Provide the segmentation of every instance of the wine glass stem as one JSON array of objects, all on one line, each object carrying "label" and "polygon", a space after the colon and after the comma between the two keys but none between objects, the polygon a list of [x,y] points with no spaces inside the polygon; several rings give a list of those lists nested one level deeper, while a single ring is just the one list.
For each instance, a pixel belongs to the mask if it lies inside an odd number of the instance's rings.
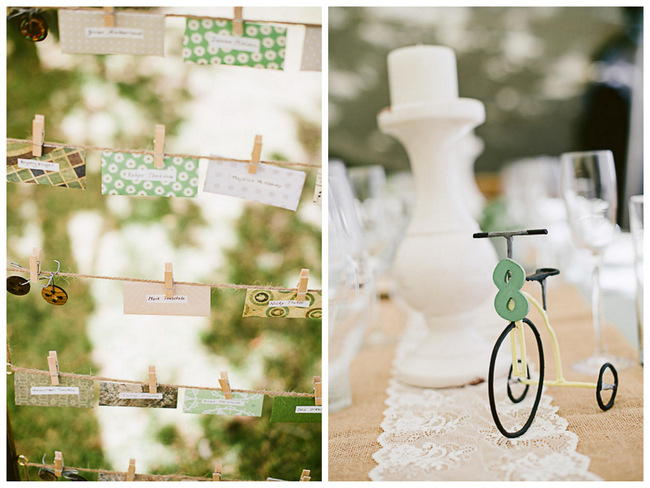
[{"label": "wine glass stem", "polygon": [[592,310],[595,340],[595,349],[594,356],[599,356],[607,353],[606,348],[603,338],[602,323],[602,310],[601,301],[602,297],[600,279],[600,270],[602,262],[602,254],[598,252],[595,256],[595,262],[592,279]]}]

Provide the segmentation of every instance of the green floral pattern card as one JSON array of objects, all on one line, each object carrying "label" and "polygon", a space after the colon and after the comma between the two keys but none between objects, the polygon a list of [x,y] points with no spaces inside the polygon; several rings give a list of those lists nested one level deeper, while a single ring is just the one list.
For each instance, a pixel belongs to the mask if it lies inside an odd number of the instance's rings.
[{"label": "green floral pattern card", "polygon": [[255,289],[247,289],[246,297],[242,317],[249,317],[282,318],[305,318],[318,320],[322,319],[322,296],[320,292],[311,291],[307,293],[304,301],[296,301],[297,291],[286,291]]},{"label": "green floral pattern card", "polygon": [[274,398],[271,418],[271,422],[322,422],[322,406],[316,406],[314,398],[308,397],[294,397],[278,396]]},{"label": "green floral pattern card", "polygon": [[286,35],[286,27],[267,24],[244,22],[242,36],[233,36],[232,21],[224,20],[200,19],[187,19],[186,28],[183,43],[183,61],[201,64],[244,66],[265,69],[284,70]]},{"label": "green floral pattern card", "polygon": [[85,151],[74,147],[57,147],[43,146],[42,156],[33,156],[31,143],[7,142],[7,181],[14,183],[26,183],[86,190],[86,170]]},{"label": "green floral pattern card", "polygon": [[260,394],[240,392],[232,392],[232,399],[226,399],[224,394],[219,390],[186,389],[183,409],[183,413],[207,414],[211,415],[248,416],[260,417],[262,414],[264,395]]},{"label": "green floral pattern card", "polygon": [[15,404],[46,407],[60,407],[93,408],[95,400],[94,391],[94,382],[88,379],[59,376],[59,386],[53,386],[49,375],[16,371],[15,376]]},{"label": "green floral pattern card", "polygon": [[179,157],[164,157],[164,167],[160,169],[154,167],[154,155],[106,151],[102,153],[101,163],[102,195],[156,196],[163,197],[196,197],[198,190],[198,161],[195,159]]}]

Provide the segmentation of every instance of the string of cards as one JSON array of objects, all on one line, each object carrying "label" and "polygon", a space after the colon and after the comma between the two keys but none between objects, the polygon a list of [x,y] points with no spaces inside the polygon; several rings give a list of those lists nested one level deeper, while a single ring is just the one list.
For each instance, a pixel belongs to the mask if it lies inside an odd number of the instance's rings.
[{"label": "string of cards", "polygon": [[[165,125],[156,125],[153,154],[138,152],[103,151],[101,159],[101,190],[103,195],[113,195],[193,198],[197,196],[199,184],[199,157],[164,156]],[[231,196],[296,211],[299,203],[307,173],[260,162],[262,139],[258,134],[255,139],[251,159],[247,165],[235,160],[210,160],[203,189],[206,192]],[[83,148],[46,145],[44,141],[44,115],[36,115],[33,121],[33,138],[31,142],[11,139],[7,141],[7,182],[26,183],[86,190],[86,156]],[[316,185],[313,202],[320,204],[320,179]]]},{"label": "string of cards", "polygon": [[[55,351],[50,351],[48,358],[49,372],[20,368],[10,365],[12,371],[15,375],[15,404],[24,406],[94,408],[96,400],[95,395],[95,380],[99,383],[98,406],[116,406],[150,408],[164,408],[177,409],[179,392],[183,392],[183,413],[211,415],[261,417],[265,396],[264,392],[231,391],[227,372],[222,372],[219,381],[221,389],[210,389],[202,387],[183,387],[176,385],[159,385],[156,378],[155,366],[149,366],[148,383],[105,380],[91,376],[59,373],[58,359]],[[271,422],[320,422],[322,411],[322,385],[320,376],[315,376],[314,381],[314,395],[298,395],[284,392],[266,392],[274,395],[271,417]]]},{"label": "string of cards", "polygon": [[[241,8],[235,7],[235,16],[232,20],[207,18],[187,18],[183,40],[182,53],[184,62],[208,65],[222,65],[251,67],[261,69],[284,70],[287,51],[287,37],[290,25],[279,23],[244,21],[241,17]],[[151,12],[137,12],[113,11],[107,15],[101,10],[77,9],[59,9],[58,14],[61,49],[65,54],[121,54],[165,56],[165,15]],[[304,25],[300,71],[322,71],[322,26]]]}]

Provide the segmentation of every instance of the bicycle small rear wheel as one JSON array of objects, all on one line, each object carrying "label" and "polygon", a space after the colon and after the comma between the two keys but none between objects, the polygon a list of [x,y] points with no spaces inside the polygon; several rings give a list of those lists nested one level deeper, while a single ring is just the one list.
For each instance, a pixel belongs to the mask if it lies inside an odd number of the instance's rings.
[{"label": "bicycle small rear wheel", "polygon": [[[525,423],[519,430],[511,431],[506,430],[502,423],[498,413],[494,387],[495,383],[495,372],[498,353],[503,341],[508,337],[510,333],[516,326],[513,321],[506,327],[497,340],[493,349],[490,361],[488,380],[488,394],[491,412],[496,426],[503,436],[510,438],[515,438],[524,434],[530,427],[533,421],[540,402],[543,388],[544,368],[544,359],[542,341],[539,333],[533,323],[528,319],[524,317],[523,321],[531,330],[536,341],[539,361],[539,377],[536,394],[531,409],[528,419]],[[523,395],[519,400],[523,400]]]},{"label": "bicycle small rear wheel", "polygon": [[[524,400],[526,396],[529,389],[530,385],[526,384],[525,387],[518,397],[516,397],[511,387],[511,382],[513,369],[513,365],[511,363],[510,367],[507,382],[507,394],[509,399],[514,403],[519,403]],[[526,378],[530,380],[530,370],[527,364],[526,366],[527,374]],[[518,363],[521,363],[521,360],[518,360]]]},{"label": "bicycle small rear wheel", "polygon": [[[604,363],[599,372],[596,388],[596,397],[599,407],[604,411],[609,410],[614,404],[618,386],[618,375],[614,366],[610,363]],[[611,370],[613,377],[613,384],[608,384],[603,382],[604,376],[607,369]],[[612,393],[607,403],[604,402],[602,398],[602,390],[612,390]]]}]

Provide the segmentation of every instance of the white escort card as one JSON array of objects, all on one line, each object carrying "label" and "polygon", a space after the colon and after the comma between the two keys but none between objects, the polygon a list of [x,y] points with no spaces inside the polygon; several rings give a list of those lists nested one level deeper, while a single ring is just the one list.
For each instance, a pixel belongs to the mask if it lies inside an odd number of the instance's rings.
[{"label": "white escort card", "polygon": [[79,387],[67,387],[55,386],[47,387],[31,386],[30,391],[31,395],[79,395]]},{"label": "white escort card", "polygon": [[164,295],[163,284],[136,282],[125,282],[123,290],[124,300],[124,314],[160,315],[199,316],[210,316],[210,308],[211,288],[208,286],[174,284],[174,297],[168,298]]},{"label": "white escort card", "polygon": [[102,9],[88,10],[59,9],[58,15],[60,35],[61,51],[68,54],[119,54],[164,56],[165,15],[150,13],[133,13],[121,11],[115,12],[115,26],[106,28]]},{"label": "white escort card", "polygon": [[60,169],[59,163],[28,159],[24,159],[18,158],[18,167],[25,169],[32,169],[50,171],[58,172]]},{"label": "white escort card", "polygon": [[306,177],[306,172],[281,168],[274,165],[259,163],[256,174],[248,174],[248,164],[234,161],[209,161],[204,191],[214,193],[241,198],[294,211],[297,209]]}]

